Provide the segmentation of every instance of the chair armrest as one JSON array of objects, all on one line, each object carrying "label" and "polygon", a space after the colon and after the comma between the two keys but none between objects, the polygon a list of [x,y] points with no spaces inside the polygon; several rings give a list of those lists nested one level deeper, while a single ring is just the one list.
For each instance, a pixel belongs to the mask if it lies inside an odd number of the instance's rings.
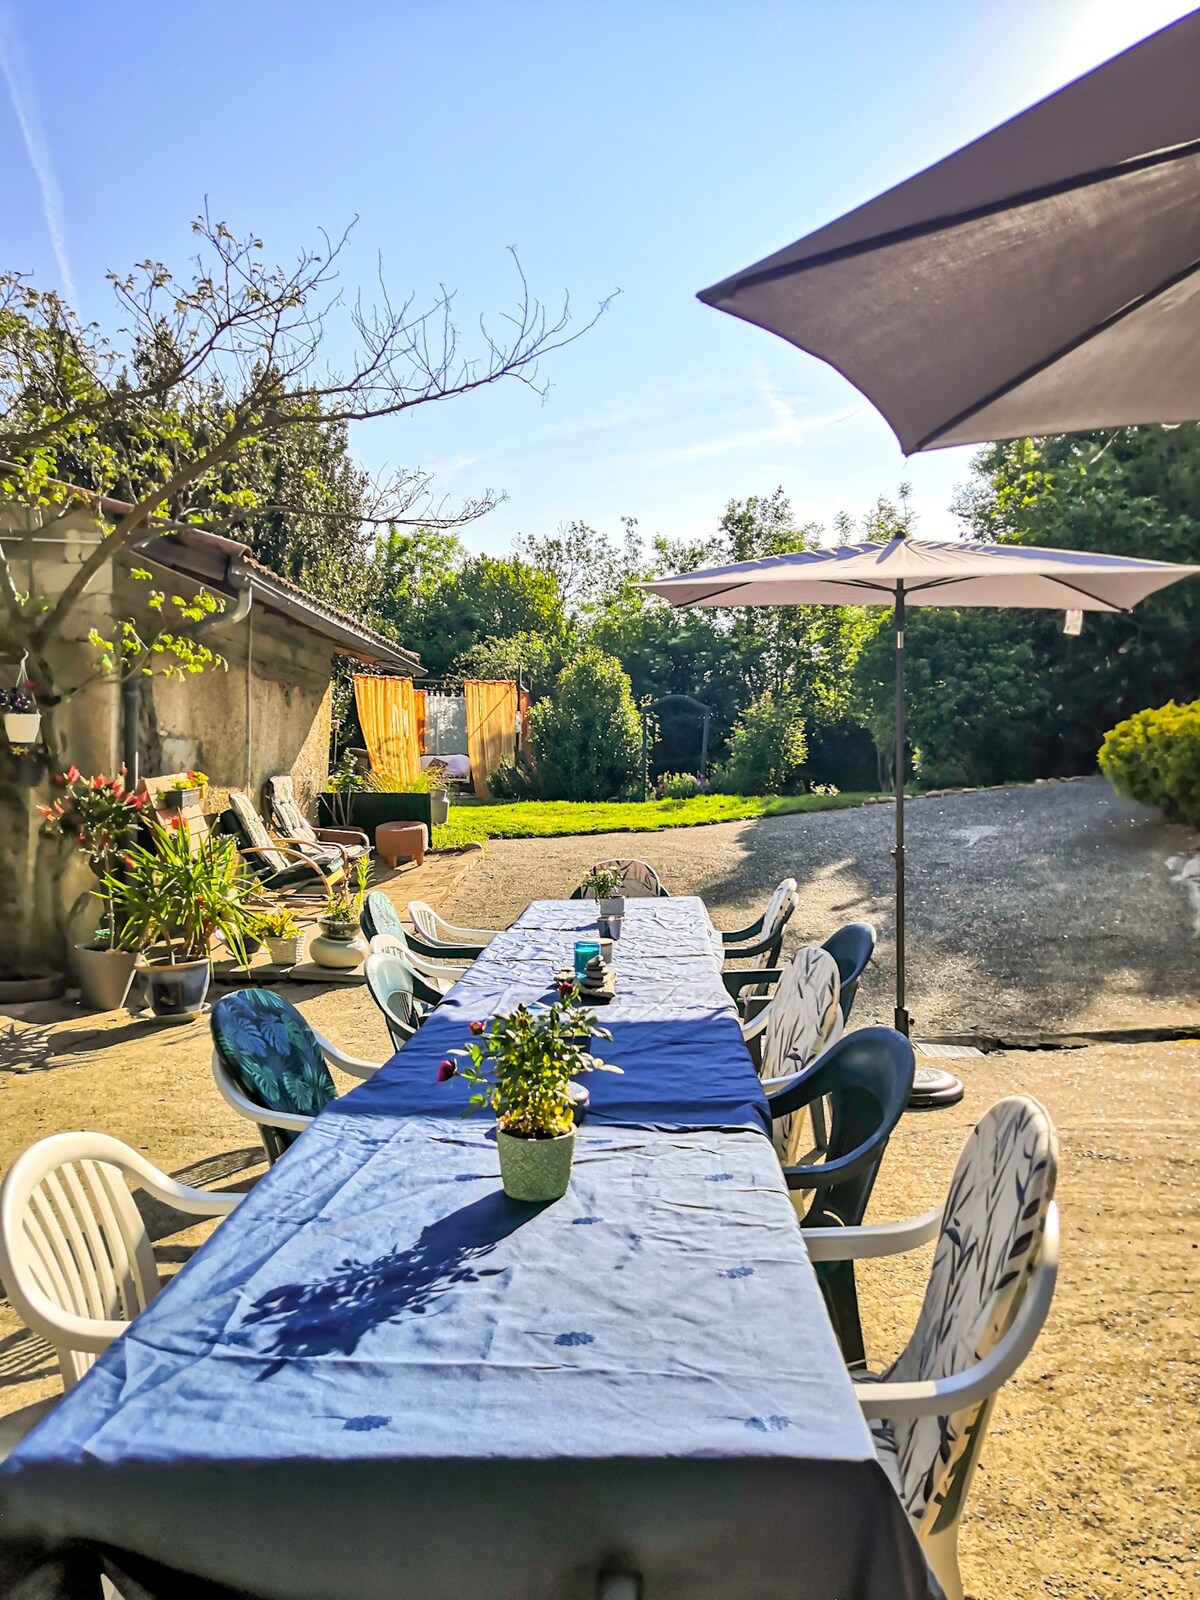
[{"label": "chair armrest", "polygon": [[347,846],[361,844],[369,849],[371,845],[366,833],[354,828],[330,828],[315,828],[318,841]]},{"label": "chair armrest", "polygon": [[143,1164],[130,1162],[129,1171],[135,1182],[164,1203],[182,1212],[204,1216],[228,1215],[244,1197],[241,1193],[225,1195],[181,1184],[160,1171],[148,1161]]},{"label": "chair armrest", "polygon": [[362,1080],[369,1078],[383,1063],[373,1062],[346,1054],[314,1028],[313,1030],[318,1046],[328,1062],[332,1063],[348,1074]]},{"label": "chair armrest", "polygon": [[[789,1189],[811,1189],[826,1186],[856,1175],[882,1159],[886,1141],[875,1140],[845,1156],[831,1161],[810,1165],[785,1166],[782,1170]],[[772,1101],[772,1116],[776,1115]]]},{"label": "chair armrest", "polygon": [[722,972],[722,980],[729,994],[736,999],[741,989],[751,984],[774,984],[779,982],[783,975],[783,969],[775,968],[756,968],[743,971]]},{"label": "chair armrest", "polygon": [[761,933],[763,919],[761,916],[745,928],[721,933],[722,942],[726,945],[744,942],[757,936]]},{"label": "chair armrest", "polygon": [[901,1419],[932,1415],[944,1416],[980,1403],[992,1395],[1016,1372],[1031,1351],[1047,1317],[1054,1294],[1058,1264],[1059,1224],[1057,1205],[1050,1205],[1038,1261],[1021,1305],[1010,1328],[987,1355],[961,1372],[945,1378],[909,1383],[868,1383],[856,1385],[856,1395],[865,1418]]},{"label": "chair armrest", "polygon": [[484,946],[477,946],[440,944],[432,945],[417,932],[406,932],[407,941],[413,950],[422,955],[435,960],[446,962],[457,960],[472,961],[478,958],[483,952]]},{"label": "chair armrest", "polygon": [[763,954],[777,947],[782,941],[782,935],[773,933],[759,938],[752,943],[736,947],[728,948],[724,951],[726,959],[734,959],[749,958]]},{"label": "chair armrest", "polygon": [[908,1252],[921,1246],[936,1237],[942,1221],[944,1207],[940,1205],[917,1217],[894,1223],[848,1227],[803,1229],[802,1233],[811,1261],[830,1261],[880,1258]]}]

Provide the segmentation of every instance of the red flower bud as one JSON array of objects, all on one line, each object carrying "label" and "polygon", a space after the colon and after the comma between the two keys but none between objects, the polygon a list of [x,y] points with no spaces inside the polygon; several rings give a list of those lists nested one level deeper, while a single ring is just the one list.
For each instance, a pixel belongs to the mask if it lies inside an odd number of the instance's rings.
[{"label": "red flower bud", "polygon": [[450,1059],[446,1058],[440,1062],[437,1073],[437,1081],[442,1082],[446,1081],[455,1075],[457,1070],[456,1064]]},{"label": "red flower bud", "polygon": [[483,1034],[485,1030],[485,1026],[483,1022],[478,1020],[469,1022],[469,1032],[474,1035],[478,1036]]}]

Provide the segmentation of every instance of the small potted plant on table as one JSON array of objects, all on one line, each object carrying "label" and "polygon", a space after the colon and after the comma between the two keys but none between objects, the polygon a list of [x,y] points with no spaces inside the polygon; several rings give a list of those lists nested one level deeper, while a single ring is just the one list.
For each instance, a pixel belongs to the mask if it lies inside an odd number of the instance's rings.
[{"label": "small potted plant on table", "polygon": [[438,1069],[441,1082],[460,1075],[479,1090],[471,1098],[467,1111],[488,1106],[495,1113],[502,1183],[506,1194],[517,1201],[544,1202],[560,1198],[569,1186],[575,1140],[576,1076],[593,1071],[621,1072],[589,1054],[590,1039],[612,1040],[609,1032],[596,1024],[593,1014],[579,1006],[573,984],[559,984],[559,998],[550,1005],[522,1005],[509,1014],[470,1024],[473,1041],[464,1049],[451,1051]]},{"label": "small potted plant on table", "polygon": [[125,1003],[137,959],[107,883],[119,870],[125,852],[135,837],[146,797],[125,789],[125,768],[112,778],[100,773],[87,779],[74,766],[51,781],[65,792],[50,805],[39,806],[44,837],[61,835],[74,841],[87,858],[89,867],[102,886],[80,897],[71,918],[98,899],[103,907],[102,921],[97,928],[92,908],[92,936],[74,945],[74,957],[84,1003],[100,1011],[116,1010]]},{"label": "small potted plant on table", "polygon": [[615,893],[621,884],[621,873],[617,868],[596,866],[592,868],[584,879],[582,887],[583,898],[591,898],[597,901],[599,915],[605,919],[620,918],[624,913],[624,899]]},{"label": "small potted plant on table", "polygon": [[145,959],[144,985],[152,1013],[164,1020],[187,1020],[201,1013],[211,978],[211,944],[219,936],[243,966],[247,960],[245,938],[253,933],[255,914],[248,901],[257,886],[242,864],[233,837],[210,836],[195,844],[176,818],[169,827],[151,824],[152,846],[133,845],[125,854],[122,877],[108,876],[103,883],[131,941],[135,940]]}]

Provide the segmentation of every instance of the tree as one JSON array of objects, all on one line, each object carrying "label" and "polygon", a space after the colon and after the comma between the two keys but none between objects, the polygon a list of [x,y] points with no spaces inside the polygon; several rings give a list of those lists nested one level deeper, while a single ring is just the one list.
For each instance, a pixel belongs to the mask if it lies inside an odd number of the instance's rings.
[{"label": "tree", "polygon": [[557,675],[552,697],[531,708],[529,719],[540,790],[545,798],[583,801],[616,799],[630,790],[637,777],[640,758],[640,717],[631,693],[630,682],[619,661],[595,648],[587,647]]},{"label": "tree", "polygon": [[[111,275],[122,331],[112,336],[80,320],[56,293],[40,291],[19,273],[0,276],[0,494],[34,510],[46,530],[84,505],[96,510],[101,537],[54,598],[21,594],[7,556],[0,547],[0,615],[6,654],[28,660],[50,753],[61,765],[62,741],[52,713],[63,697],[54,660],[82,597],[105,567],[134,546],[159,514],[225,528],[240,527],[263,498],[311,486],[302,441],[321,437],[327,457],[338,457],[338,433],[352,422],[389,417],[508,379],[539,387],[538,362],[592,325],[569,331],[569,306],[553,319],[530,294],[522,274],[516,306],[499,337],[482,324],[477,352],[462,353],[445,291],[424,311],[410,298],[394,303],[384,286],[376,308],[358,298],[345,312],[335,283],[342,239],[323,251],[304,250],[291,267],[267,267],[258,238],[239,238],[206,214],[193,223],[199,254],[183,275],[148,259],[123,276]],[[371,489],[369,515],[376,525],[412,520],[429,486],[421,474],[403,473]],[[358,527],[363,511],[364,482],[342,461],[319,511],[329,526]],[[340,312],[349,319],[349,353],[340,371],[321,363],[326,332]],[[0,887],[0,922],[12,929],[29,911]],[[25,797],[5,790],[10,824]],[[271,516],[301,517],[298,502],[269,499],[288,508]],[[0,835],[24,836],[0,816]],[[0,885],[15,882],[14,874],[0,870]]]},{"label": "tree", "polygon": [[431,677],[442,677],[465,651],[486,639],[502,639],[530,633],[538,634],[550,644],[563,640],[569,631],[568,620],[553,575],[539,570],[516,557],[497,558],[479,554],[443,567],[438,581],[409,585],[403,601],[388,596],[384,602],[390,626],[419,654]]},{"label": "tree", "polygon": [[780,793],[801,769],[808,757],[804,721],[797,702],[786,697],[778,699],[768,690],[742,713],[731,734],[727,759],[715,772],[716,785],[727,792],[749,795]]},{"label": "tree", "polygon": [[641,574],[642,551],[635,518],[622,518],[625,531],[623,543],[619,549],[595,529],[579,520],[560,526],[556,534],[548,536],[520,534],[516,542],[516,553],[530,565],[552,576],[566,611],[573,617],[579,617],[603,607],[626,581]]}]

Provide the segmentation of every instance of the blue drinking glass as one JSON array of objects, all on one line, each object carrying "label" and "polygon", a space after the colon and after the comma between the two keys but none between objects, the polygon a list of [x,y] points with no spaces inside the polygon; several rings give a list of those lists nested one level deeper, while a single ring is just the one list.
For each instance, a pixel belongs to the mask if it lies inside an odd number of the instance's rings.
[{"label": "blue drinking glass", "polygon": [[594,958],[600,956],[600,947],[598,941],[594,940],[576,942],[574,949],[574,971],[576,979],[582,979],[586,974],[588,963]]}]

